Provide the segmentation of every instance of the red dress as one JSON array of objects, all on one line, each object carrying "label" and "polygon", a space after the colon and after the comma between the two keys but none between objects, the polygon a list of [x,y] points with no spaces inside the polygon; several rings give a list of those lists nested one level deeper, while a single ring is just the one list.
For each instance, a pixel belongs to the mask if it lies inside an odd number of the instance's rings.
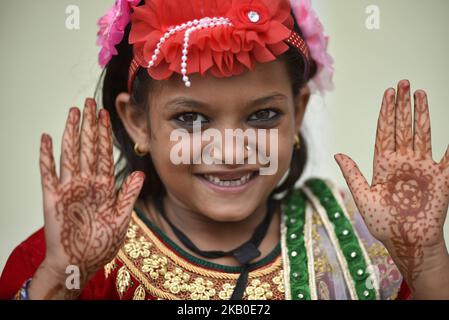
[{"label": "red dress", "polygon": [[[43,229],[40,229],[17,247],[11,254],[7,262],[0,278],[0,299],[4,300],[13,298],[26,280],[32,277],[44,258],[45,252],[45,239]],[[120,294],[117,288],[117,280],[118,272],[124,264],[120,259],[115,259],[116,266],[110,269],[109,274],[107,268],[99,271],[83,290],[80,299],[104,299],[108,300],[123,299],[131,299],[135,298],[135,292],[141,283],[131,274],[131,280],[132,286]],[[405,299],[410,299],[410,290],[403,281],[396,299],[402,300]],[[155,299],[159,298],[147,294],[146,299]]]},{"label": "red dress", "polygon": [[[247,287],[243,299],[257,300],[312,299],[410,299],[411,294],[401,275],[385,248],[369,234],[349,195],[336,190],[329,182],[315,180],[309,187],[317,186],[316,190],[309,188],[295,191],[295,203],[284,202],[281,230],[281,241],[269,254],[254,265],[249,274]],[[193,256],[177,245],[149,220],[137,207],[134,212],[123,244],[116,257],[96,274],[82,291],[79,299],[180,299],[184,300],[211,299],[228,300],[231,295],[240,271],[240,267],[222,266]],[[27,279],[31,279],[45,257],[45,241],[44,230],[40,229],[16,248],[9,257],[0,279],[0,299],[12,299]],[[352,234],[351,249],[363,254],[357,254],[358,260],[348,256],[347,243],[338,243],[336,231],[340,225],[331,225],[328,214],[334,214],[338,205],[342,213],[338,217],[339,224],[344,226],[346,234]],[[368,286],[367,278],[371,269],[378,270],[377,286]],[[320,203],[321,191],[326,189],[325,202],[332,203],[330,211]]]}]

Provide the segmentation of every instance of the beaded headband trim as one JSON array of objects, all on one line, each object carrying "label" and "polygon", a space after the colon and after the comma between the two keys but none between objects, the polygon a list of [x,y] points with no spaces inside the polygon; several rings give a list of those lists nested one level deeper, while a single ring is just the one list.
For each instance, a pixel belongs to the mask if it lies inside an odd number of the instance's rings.
[{"label": "beaded headband trim", "polygon": [[[164,34],[160,39],[153,54],[151,59],[148,63],[147,69],[152,68],[155,64],[161,51],[162,44],[177,32],[183,31],[186,29],[184,37],[184,42],[181,60],[181,72],[182,78],[186,87],[191,87],[191,82],[188,76],[188,59],[189,37],[192,32],[203,29],[217,27],[222,25],[232,27],[232,23],[226,18],[220,17],[222,18],[205,18],[198,20],[190,21],[180,26],[171,29]],[[297,48],[306,60],[306,68],[309,68],[310,54],[306,42],[295,32],[293,31],[289,38],[284,41]],[[139,63],[138,58],[134,57],[129,68],[128,85],[128,92],[131,92],[133,83],[138,72],[144,62]],[[256,14],[258,13],[252,12],[251,14]]]},{"label": "beaded headband trim", "polygon": [[[167,80],[175,73],[181,75],[184,84],[189,88],[192,84],[188,75],[199,72],[203,77],[208,72],[217,77],[228,77],[241,74],[246,70],[252,70],[256,64],[272,61],[285,52],[293,45],[304,57],[307,74],[311,59],[317,64],[319,74],[313,79],[321,92],[332,88],[333,59],[326,52],[328,38],[324,36],[321,24],[311,7],[310,0],[191,0],[187,1],[173,0],[116,0],[115,4],[99,22],[98,43],[102,48],[99,57],[100,66],[104,67],[117,52],[115,46],[122,41],[126,27],[131,20],[131,29],[128,40],[133,46],[133,58],[129,69],[128,88],[130,92],[139,68],[145,68],[154,80]],[[295,17],[305,37],[293,31]]]}]

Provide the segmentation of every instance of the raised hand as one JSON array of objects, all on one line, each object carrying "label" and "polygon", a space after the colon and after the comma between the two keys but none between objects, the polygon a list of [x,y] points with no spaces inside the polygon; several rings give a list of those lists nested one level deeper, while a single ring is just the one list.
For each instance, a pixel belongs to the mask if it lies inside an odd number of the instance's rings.
[{"label": "raised hand", "polygon": [[[132,210],[143,184],[144,176],[143,172],[134,172],[124,182],[118,194],[114,190],[115,184],[111,122],[108,113],[105,109],[100,110],[97,122],[95,100],[87,99],[84,111],[81,132],[79,132],[80,120],[80,112],[78,108],[72,108],[69,113],[63,138],[60,165],[60,177],[57,176],[54,162],[51,137],[46,134],[42,135],[40,158],[40,165],[44,208],[46,247],[46,256],[42,269],[50,269],[55,274],[64,274],[67,266],[72,265],[79,268],[81,278],[80,281],[83,286],[98,270],[115,257],[121,245],[127,230]],[[62,288],[51,288],[43,298],[50,298]]]},{"label": "raised hand", "polygon": [[408,81],[401,81],[398,86],[397,97],[394,89],[388,89],[385,93],[379,117],[375,150],[373,179],[370,186],[353,160],[347,156],[340,154],[335,156],[351,191],[356,204],[372,234],[385,245],[413,289],[421,273],[433,268],[433,262],[438,261],[438,255],[447,262],[447,250],[445,249],[443,228],[449,204],[449,148],[441,161],[437,164],[432,157],[431,134],[428,102],[426,92],[419,90],[414,95],[414,126],[412,119],[410,85]]}]

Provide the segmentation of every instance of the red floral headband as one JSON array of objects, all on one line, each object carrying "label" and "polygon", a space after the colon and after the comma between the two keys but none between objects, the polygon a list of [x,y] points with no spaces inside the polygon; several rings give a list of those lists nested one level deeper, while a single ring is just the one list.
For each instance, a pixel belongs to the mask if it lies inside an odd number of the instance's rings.
[{"label": "red floral headband", "polygon": [[103,48],[100,54],[100,64],[104,67],[116,52],[115,47],[122,39],[127,24],[131,21],[131,29],[128,42],[133,45],[133,58],[129,71],[128,88],[130,92],[136,75],[140,68],[145,68],[154,80],[167,80],[175,73],[180,74],[186,86],[192,86],[188,75],[199,72],[203,77],[208,72],[217,77],[228,77],[241,74],[247,69],[252,70],[256,64],[272,61],[289,49],[289,45],[294,46],[304,57],[307,69],[314,52],[310,52],[308,44],[300,35],[293,31],[294,18],[291,14],[292,8],[317,26],[310,10],[310,0],[304,0],[297,6],[290,6],[289,0],[191,0],[187,1],[173,0],[148,0],[139,7],[140,0],[117,0],[114,7],[99,21],[101,27],[98,42]]}]

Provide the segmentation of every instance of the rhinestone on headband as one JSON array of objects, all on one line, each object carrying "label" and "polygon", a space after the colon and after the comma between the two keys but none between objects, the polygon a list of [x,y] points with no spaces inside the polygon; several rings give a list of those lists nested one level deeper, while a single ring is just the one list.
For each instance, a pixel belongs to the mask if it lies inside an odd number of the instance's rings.
[{"label": "rhinestone on headband", "polygon": [[248,14],[248,18],[251,22],[256,23],[260,21],[260,16],[258,12],[254,11],[250,11]]},{"label": "rhinestone on headband", "polygon": [[[178,32],[186,30],[184,34],[184,41],[181,60],[181,73],[186,87],[191,87],[191,83],[189,77],[187,76],[188,58],[188,51],[191,33],[203,29],[216,27],[221,26],[233,26],[229,18],[221,17],[207,17],[200,19],[196,19],[192,21],[187,22],[169,29],[160,39],[157,45],[153,55],[151,59],[148,64],[148,68],[153,67],[158,57],[161,52],[161,48],[165,41]],[[257,16],[257,20],[260,18]]]}]

